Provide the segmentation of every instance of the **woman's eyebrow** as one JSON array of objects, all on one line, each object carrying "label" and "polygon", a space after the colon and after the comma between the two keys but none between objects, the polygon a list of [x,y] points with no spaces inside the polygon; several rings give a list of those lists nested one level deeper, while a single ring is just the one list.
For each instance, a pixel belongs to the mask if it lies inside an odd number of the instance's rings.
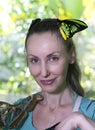
[{"label": "woman's eyebrow", "polygon": [[49,57],[50,57],[54,55],[61,55],[61,52],[57,51],[57,52],[50,53],[50,54],[46,56]]},{"label": "woman's eyebrow", "polygon": [[[49,54],[47,54],[47,57],[50,57],[54,55],[62,55],[62,52],[58,51],[54,52],[53,52]],[[27,54],[27,57],[33,56],[32,57],[38,58],[39,57],[33,54]]]},{"label": "woman's eyebrow", "polygon": [[33,56],[32,57],[38,58],[38,57],[32,54],[27,54],[27,57]]}]

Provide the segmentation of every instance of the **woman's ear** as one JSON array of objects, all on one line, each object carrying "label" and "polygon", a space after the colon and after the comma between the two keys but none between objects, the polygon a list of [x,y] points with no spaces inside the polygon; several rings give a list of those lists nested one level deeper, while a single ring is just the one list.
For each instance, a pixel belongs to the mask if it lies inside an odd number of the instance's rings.
[{"label": "woman's ear", "polygon": [[74,64],[76,57],[76,55],[74,47],[72,47],[70,54],[70,64]]}]

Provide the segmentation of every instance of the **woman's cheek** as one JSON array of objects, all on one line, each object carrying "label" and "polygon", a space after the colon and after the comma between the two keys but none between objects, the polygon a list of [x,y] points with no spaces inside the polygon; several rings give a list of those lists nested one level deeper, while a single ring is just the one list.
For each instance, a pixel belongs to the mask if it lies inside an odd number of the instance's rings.
[{"label": "woman's cheek", "polygon": [[29,68],[30,72],[33,77],[37,76],[40,72],[40,71],[39,67],[33,67],[29,66]]},{"label": "woman's cheek", "polygon": [[68,65],[64,64],[66,65],[62,64],[59,64],[61,65],[56,65],[51,67],[51,72],[54,74],[58,75],[62,74],[63,75],[66,71],[67,73]]}]

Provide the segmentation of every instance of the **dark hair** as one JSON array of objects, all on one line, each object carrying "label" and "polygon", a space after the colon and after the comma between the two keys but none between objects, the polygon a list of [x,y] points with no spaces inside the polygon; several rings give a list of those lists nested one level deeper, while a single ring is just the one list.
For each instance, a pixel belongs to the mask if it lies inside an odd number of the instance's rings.
[{"label": "dark hair", "polygon": [[[43,33],[48,31],[54,33],[56,33],[59,38],[63,41],[63,44],[65,44],[67,51],[70,52],[72,48],[72,46],[75,50],[75,46],[72,39],[71,38],[67,40],[64,40],[59,30],[58,21],[57,19],[46,19],[40,20],[42,19],[37,19],[33,21],[30,26],[27,33],[25,43],[25,50],[27,47],[27,40],[32,34],[39,33]],[[80,83],[81,73],[79,66],[77,62],[77,55],[75,61],[73,64],[69,64],[67,76],[67,79],[66,79],[68,83],[68,85],[69,83],[72,89],[73,90],[78,94],[82,96],[84,95],[84,91],[83,88],[82,88]],[[76,55],[76,50],[75,53]]]}]

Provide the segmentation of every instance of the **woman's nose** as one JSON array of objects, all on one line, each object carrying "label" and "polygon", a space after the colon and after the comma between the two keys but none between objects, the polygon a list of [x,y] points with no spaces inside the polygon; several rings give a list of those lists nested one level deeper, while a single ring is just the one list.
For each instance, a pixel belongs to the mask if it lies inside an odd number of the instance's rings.
[{"label": "woman's nose", "polygon": [[47,77],[48,76],[50,72],[49,73],[49,68],[47,63],[42,63],[41,68],[41,74],[43,77]]}]

